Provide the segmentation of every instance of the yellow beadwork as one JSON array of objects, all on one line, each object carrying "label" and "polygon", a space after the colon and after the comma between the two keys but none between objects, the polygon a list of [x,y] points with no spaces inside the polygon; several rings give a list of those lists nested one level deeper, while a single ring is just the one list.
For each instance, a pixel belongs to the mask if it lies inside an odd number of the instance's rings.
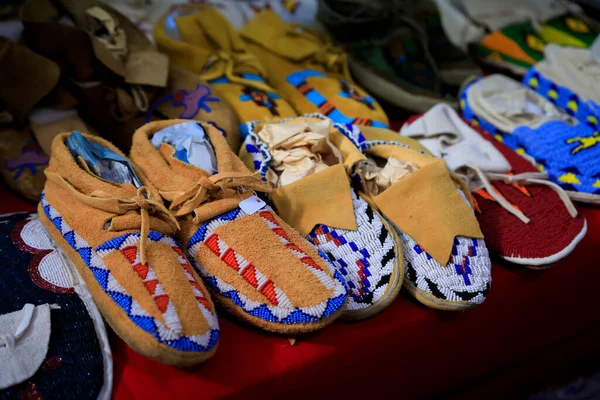
[{"label": "yellow beadwork", "polygon": [[537,88],[538,86],[538,79],[534,77],[533,77],[529,79],[529,85],[533,88]]},{"label": "yellow beadwork", "polygon": [[530,34],[529,33],[526,37],[526,42],[528,46],[532,49],[536,51],[541,52],[544,50],[545,44],[544,42],[535,36]]},{"label": "yellow beadwork", "polygon": [[569,184],[578,185],[582,184],[581,183],[574,173],[569,172],[559,177],[558,176],[558,181]]},{"label": "yellow beadwork", "polygon": [[581,20],[569,17],[567,17],[565,22],[568,28],[575,32],[584,33],[588,33],[591,31],[590,30],[586,23]]}]

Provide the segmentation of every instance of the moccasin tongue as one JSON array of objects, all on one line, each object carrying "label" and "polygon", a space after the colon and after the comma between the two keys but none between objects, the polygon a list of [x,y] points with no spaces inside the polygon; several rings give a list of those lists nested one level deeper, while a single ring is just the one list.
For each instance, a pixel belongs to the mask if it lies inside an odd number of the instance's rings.
[{"label": "moccasin tongue", "polygon": [[245,47],[243,42],[240,37],[231,24],[216,8],[213,7],[207,8],[200,14],[196,14],[197,18],[197,22],[207,37],[214,45],[218,49],[236,52],[244,51]]},{"label": "moccasin tongue", "polygon": [[[174,21],[178,31],[171,33],[179,36],[181,40],[191,45],[195,46],[195,52],[205,58],[202,62],[204,65],[216,52],[221,51],[233,57],[240,56],[247,56],[245,45],[239,35],[229,21],[216,8],[207,6],[208,7],[198,7],[198,12],[190,15],[186,15],[175,17]],[[248,73],[254,74],[258,71],[252,67],[253,61],[249,64],[239,63],[235,66],[235,73],[239,74]],[[200,61],[196,60],[195,63],[200,65]]]},{"label": "moccasin tongue", "polygon": [[[319,131],[328,127],[329,131],[328,141],[336,148],[335,155],[341,158],[340,162],[317,172],[275,189],[271,194],[271,198],[279,214],[286,222],[306,237],[317,224],[323,224],[331,227],[355,231],[357,227],[352,200],[350,183],[348,173],[355,163],[365,159],[361,152],[327,120],[306,117],[299,117],[276,125],[288,126],[292,133],[298,131],[298,127],[305,126],[310,130]],[[266,125],[260,125],[255,129],[257,133],[265,129]]]},{"label": "moccasin tongue", "polygon": [[228,52],[232,52],[243,51],[244,45],[239,36],[229,21],[214,7],[198,7],[198,12],[191,14],[178,16],[174,16],[174,21],[178,31],[177,33],[182,41],[203,49],[210,49],[207,54],[217,50],[222,50]]},{"label": "moccasin tongue", "polygon": [[455,236],[461,236],[475,238],[484,238],[472,210],[460,193],[443,160],[424,155],[412,150],[393,145],[377,145],[368,150],[371,154],[383,158],[395,157],[399,160],[415,164],[419,169],[405,177],[372,199],[386,217],[423,247],[423,249],[442,265],[446,265],[450,256]]},{"label": "moccasin tongue", "polygon": [[208,57],[212,50],[218,49],[209,40],[208,36],[206,35],[200,22],[201,17],[200,17],[199,13],[189,15],[175,16],[174,20],[180,39],[184,42],[195,46],[202,49],[206,49],[206,56]]}]

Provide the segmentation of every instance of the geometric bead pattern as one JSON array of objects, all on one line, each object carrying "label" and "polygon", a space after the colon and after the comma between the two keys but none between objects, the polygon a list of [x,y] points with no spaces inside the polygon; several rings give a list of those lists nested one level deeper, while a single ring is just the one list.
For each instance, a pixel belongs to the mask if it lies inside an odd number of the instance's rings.
[{"label": "geometric bead pattern", "polygon": [[[284,293],[276,285],[236,251],[223,242],[215,231],[218,227],[247,216],[245,212],[237,208],[209,220],[200,225],[187,244],[187,253],[208,286],[221,295],[230,299],[247,314],[267,321],[292,325],[294,324],[315,322],[326,318],[338,311],[344,304],[346,300],[346,291],[345,282],[339,273],[335,272],[333,277],[321,269],[315,261],[303,252],[287,238],[273,217],[271,210],[268,206],[258,212],[263,220],[278,238],[288,249],[293,254],[301,260],[323,285],[332,291],[331,297],[322,303],[306,307],[295,307]],[[266,302],[255,301],[251,300],[219,277],[208,272],[203,266],[198,264],[195,257],[201,244],[206,246],[225,263],[228,267],[233,269],[249,283],[257,291],[267,298]]]},{"label": "geometric bead pattern", "polygon": [[[219,333],[217,318],[210,310],[206,295],[191,274],[191,267],[178,244],[172,237],[156,232],[149,232],[148,241],[168,244],[177,255],[183,269],[196,297],[198,307],[209,324],[210,330],[202,335],[182,335],[181,323],[172,302],[166,294],[149,264],[141,264],[137,248],[140,238],[140,233],[127,234],[111,239],[94,249],[66,223],[60,214],[48,202],[42,192],[41,203],[46,215],[70,246],[76,251],[93,274],[97,282],[114,303],[126,313],[131,322],[151,335],[160,343],[177,350],[189,352],[205,352],[210,350],[218,343]],[[121,286],[104,263],[103,258],[112,251],[119,251],[130,263],[152,297],[162,314],[164,322],[155,318],[142,308],[140,304]]]},{"label": "geometric bead pattern", "polygon": [[[331,290],[335,288],[336,283],[332,276],[330,275],[321,268],[317,262],[304,252],[295,244],[291,241],[281,226],[277,222],[270,211],[261,211],[258,213],[283,245],[303,263],[306,265],[308,270],[312,272],[315,276],[326,288]],[[323,259],[327,265],[331,265],[327,261],[327,259]],[[335,269],[331,268],[329,272],[333,273]]]},{"label": "geometric bead pattern", "polygon": [[[328,76],[320,72],[312,70],[300,70],[292,73],[286,77],[286,81],[295,88],[310,102],[319,109],[320,113],[338,123],[344,124],[372,126],[379,128],[387,128],[387,125],[380,122],[365,118],[358,118],[346,116],[339,110],[325,97],[309,84],[307,83],[306,79],[311,78],[320,78],[329,79]],[[373,106],[367,102],[360,102],[372,110]],[[349,94],[345,93],[343,97],[347,98]],[[371,104],[373,99],[366,97],[371,100]]]},{"label": "geometric bead pattern", "polygon": [[450,259],[447,265],[441,265],[408,235],[397,229],[399,235],[403,243],[404,253],[407,264],[407,271],[406,278],[417,288],[430,293],[441,300],[452,301],[466,301],[476,304],[480,304],[485,300],[491,284],[491,263],[488,250],[483,240],[458,236],[454,240]]},{"label": "geometric bead pattern", "polygon": [[326,255],[331,262],[346,280],[350,296],[346,310],[355,310],[368,307],[380,299],[388,289],[391,277],[397,262],[395,243],[393,236],[387,230],[378,214],[373,212],[372,208],[351,189],[352,199],[357,226],[357,230],[353,231],[329,227],[325,225],[317,225],[307,237],[312,244]]},{"label": "geometric bead pattern", "polygon": [[204,244],[208,248],[227,265],[234,270],[247,282],[260,293],[265,296],[272,305],[286,307],[291,307],[291,302],[280,288],[275,285],[273,281],[267,278],[253,265],[246,260],[232,248],[228,246],[216,233],[213,233],[205,239]]},{"label": "geometric bead pattern", "polygon": [[503,132],[481,117],[475,114],[467,99],[467,92],[473,83],[466,86],[460,96],[460,103],[464,118],[473,125],[489,132],[498,140],[535,163],[540,170],[548,173],[549,180],[559,185],[565,190],[596,195],[600,194],[600,169],[596,160],[600,146],[600,133],[598,133],[598,120],[595,115],[597,107],[578,100],[575,95],[568,95],[569,91],[561,88],[548,80],[532,68],[524,79],[524,84],[556,106],[564,109],[581,122],[573,127],[565,121],[549,121],[534,129],[524,125],[517,127],[514,132]]},{"label": "geometric bead pattern", "polygon": [[[357,231],[352,231],[332,228],[324,225],[317,225],[306,238],[334,265],[336,271],[342,275],[346,281],[350,295],[346,309],[351,310],[366,308],[381,298],[387,291],[392,273],[397,262],[395,243],[392,235],[388,232],[380,218],[363,199],[358,196],[351,190],[352,201],[357,225]],[[255,168],[266,182],[266,175],[272,158],[265,143],[264,144],[255,132],[255,124],[251,122],[246,123],[248,135],[245,140],[244,144],[248,153],[252,156]],[[358,148],[362,150],[368,143],[357,125],[344,125],[332,121],[332,126],[352,142]],[[320,114],[309,114],[302,117],[310,117],[324,120],[328,118]],[[297,118],[289,118],[279,122],[291,121]]]}]

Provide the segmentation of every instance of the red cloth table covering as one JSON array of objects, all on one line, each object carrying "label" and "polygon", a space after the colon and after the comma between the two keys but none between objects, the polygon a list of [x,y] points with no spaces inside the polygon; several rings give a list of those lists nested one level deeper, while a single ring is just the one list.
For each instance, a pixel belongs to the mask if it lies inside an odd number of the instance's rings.
[{"label": "red cloth table covering", "polygon": [[[572,254],[546,271],[532,271],[498,262],[494,262],[492,287],[489,297],[482,306],[464,313],[438,312],[419,305],[404,293],[386,310],[372,319],[358,323],[336,323],[318,334],[299,338],[293,347],[287,339],[258,332],[233,322],[221,312],[221,340],[216,355],[203,366],[187,370],[181,370],[152,361],[134,352],[113,333],[114,385],[113,394],[116,399],[255,398],[320,398],[326,395],[337,398],[393,396],[405,398],[426,397],[444,394],[460,394],[461,398],[504,397],[519,392],[539,389],[540,382],[565,374],[565,368],[600,355],[600,298],[597,291],[600,278],[600,209],[579,206],[588,221],[588,234]],[[0,212],[33,211],[35,207],[0,188]]]}]

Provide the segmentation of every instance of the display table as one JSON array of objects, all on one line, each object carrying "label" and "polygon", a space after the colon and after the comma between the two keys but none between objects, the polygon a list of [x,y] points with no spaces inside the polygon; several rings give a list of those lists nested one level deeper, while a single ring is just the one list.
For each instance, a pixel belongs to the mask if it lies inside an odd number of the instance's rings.
[{"label": "display table", "polygon": [[[113,334],[111,335],[114,365],[113,395],[116,399],[257,398],[337,398],[376,398],[386,396],[405,398],[460,394],[461,398],[506,398],[513,393],[529,393],[545,383],[567,375],[573,367],[600,355],[600,297],[597,292],[600,279],[600,208],[579,206],[589,225],[586,237],[570,256],[545,271],[532,271],[494,261],[491,293],[483,305],[464,313],[438,312],[420,305],[403,292],[389,308],[372,319],[358,323],[335,323],[320,333],[298,338],[294,346],[287,338],[261,333],[233,322],[224,313],[220,314],[221,338],[216,355],[203,366],[187,370],[166,366],[137,354]],[[0,188],[1,213],[35,210],[35,206]]]}]

